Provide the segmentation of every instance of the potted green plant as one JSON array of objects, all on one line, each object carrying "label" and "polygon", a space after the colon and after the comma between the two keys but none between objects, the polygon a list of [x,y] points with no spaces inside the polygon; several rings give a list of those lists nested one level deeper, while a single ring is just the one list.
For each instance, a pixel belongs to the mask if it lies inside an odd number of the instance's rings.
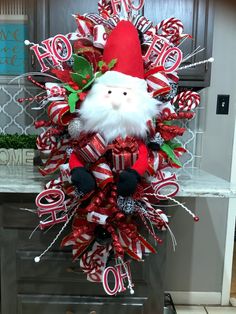
[{"label": "potted green plant", "polygon": [[20,135],[16,134],[12,135],[6,134],[0,134],[0,165],[34,165],[34,160],[36,149],[36,141],[37,135]]}]

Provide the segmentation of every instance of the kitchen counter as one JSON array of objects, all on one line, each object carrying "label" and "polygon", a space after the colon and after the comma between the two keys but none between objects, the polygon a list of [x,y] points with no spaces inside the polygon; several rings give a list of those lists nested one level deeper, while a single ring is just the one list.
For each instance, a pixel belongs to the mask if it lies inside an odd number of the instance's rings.
[{"label": "kitchen counter", "polygon": [[[233,185],[227,181],[217,177],[197,168],[186,168],[175,171],[180,185],[180,190],[178,194],[179,197],[219,197],[232,198],[236,197],[236,185]],[[0,193],[40,193],[46,184],[52,177],[43,177],[38,171],[36,167],[28,166],[0,166]]]}]

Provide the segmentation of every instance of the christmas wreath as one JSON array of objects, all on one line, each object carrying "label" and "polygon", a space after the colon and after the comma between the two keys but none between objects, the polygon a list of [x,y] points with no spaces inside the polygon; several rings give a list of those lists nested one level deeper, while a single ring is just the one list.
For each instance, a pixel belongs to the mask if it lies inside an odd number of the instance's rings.
[{"label": "christmas wreath", "polygon": [[[181,167],[180,156],[186,152],[177,139],[184,134],[185,129],[179,126],[178,121],[184,119],[191,120],[194,116],[194,109],[200,104],[200,95],[192,90],[178,93],[179,71],[184,60],[179,44],[192,37],[184,33],[183,23],[175,17],[165,20],[156,25],[136,11],[142,8],[144,1],[137,7],[130,1],[99,0],[97,14],[74,15],[78,27],[76,32],[65,35],[59,35],[43,41],[41,45],[26,41],[36,55],[41,66],[43,75],[47,78],[47,83],[43,84],[36,81],[33,74],[25,74],[31,82],[46,93],[27,100],[34,101],[47,110],[48,120],[35,122],[36,128],[44,127],[44,131],[37,137],[37,148],[47,156],[47,161],[39,170],[43,176],[54,176],[36,198],[37,212],[40,219],[40,228],[45,229],[58,224],[62,225],[61,230],[50,246],[39,256],[34,259],[37,263],[64,231],[67,226],[71,225],[71,232],[63,237],[61,247],[71,246],[73,260],[79,263],[88,280],[102,283],[107,294],[113,295],[126,289],[123,280],[124,272],[128,280],[128,287],[133,294],[129,260],[143,261],[144,254],[156,252],[154,246],[141,235],[144,227],[159,246],[162,241],[157,234],[157,230],[169,230],[175,245],[175,240],[170,230],[168,216],[157,205],[163,200],[173,199],[180,189],[173,169]],[[117,282],[114,288],[109,287],[108,276],[111,271]],[[190,212],[196,222],[199,218]]]}]

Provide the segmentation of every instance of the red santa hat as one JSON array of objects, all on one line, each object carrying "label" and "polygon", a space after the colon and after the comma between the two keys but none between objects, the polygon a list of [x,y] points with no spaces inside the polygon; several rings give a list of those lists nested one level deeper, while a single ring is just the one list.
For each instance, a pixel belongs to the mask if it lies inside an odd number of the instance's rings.
[{"label": "red santa hat", "polygon": [[137,30],[131,22],[122,20],[124,21],[120,21],[111,33],[108,39],[104,49],[103,60],[108,64],[112,59],[117,59],[117,63],[111,71],[108,71],[98,79],[98,82],[104,84],[114,86],[125,87],[129,87],[143,90],[147,91],[147,85],[144,79],[144,69],[142,57],[141,47]]}]

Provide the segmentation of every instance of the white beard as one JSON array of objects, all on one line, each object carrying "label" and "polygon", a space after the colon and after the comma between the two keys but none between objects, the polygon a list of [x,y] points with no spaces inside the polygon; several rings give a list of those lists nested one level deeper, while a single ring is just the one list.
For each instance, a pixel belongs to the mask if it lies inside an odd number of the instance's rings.
[{"label": "white beard", "polygon": [[120,102],[121,104],[119,110],[113,108],[110,102],[104,95],[106,95],[108,90],[114,88],[99,83],[95,83],[82,105],[80,111],[80,116],[82,124],[82,131],[88,133],[93,132],[97,132],[104,136],[108,143],[112,142],[116,137],[120,136],[124,138],[127,136],[134,136],[138,138],[145,138],[147,133],[147,121],[158,115],[160,111],[158,108],[161,103],[151,97],[147,92],[130,90],[131,96]]}]

